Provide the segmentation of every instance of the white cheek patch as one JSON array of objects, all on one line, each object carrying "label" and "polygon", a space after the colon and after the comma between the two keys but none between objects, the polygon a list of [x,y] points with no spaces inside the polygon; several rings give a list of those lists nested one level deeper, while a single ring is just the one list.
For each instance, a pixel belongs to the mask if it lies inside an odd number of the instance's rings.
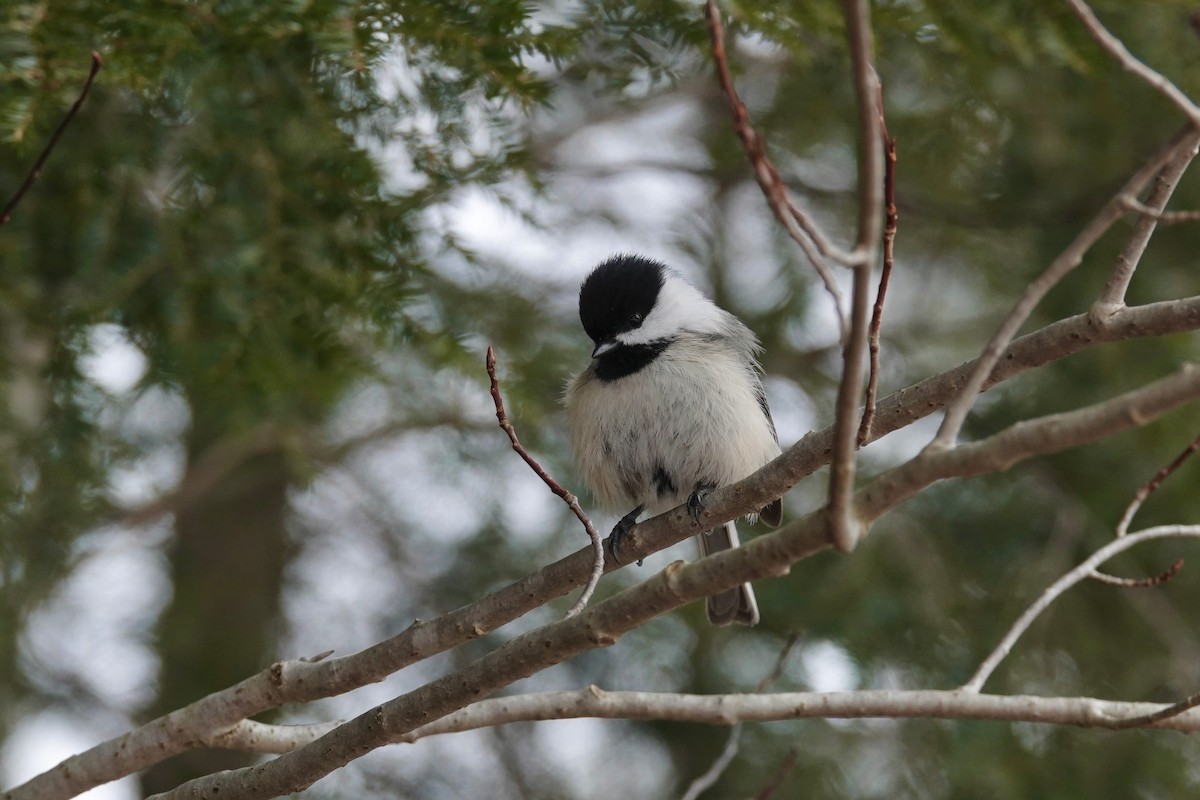
[{"label": "white cheek patch", "polygon": [[623,344],[632,345],[646,344],[671,338],[686,330],[698,333],[714,333],[719,332],[722,312],[695,288],[678,276],[668,273],[659,294],[657,302],[640,327],[618,335],[616,339]]}]

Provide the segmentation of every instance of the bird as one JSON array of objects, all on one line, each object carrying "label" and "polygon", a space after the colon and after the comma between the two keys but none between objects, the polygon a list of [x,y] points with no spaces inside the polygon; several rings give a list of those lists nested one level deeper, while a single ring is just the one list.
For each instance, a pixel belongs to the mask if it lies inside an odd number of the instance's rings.
[{"label": "bird", "polygon": [[[609,547],[616,561],[621,542],[643,513],[654,516],[685,503],[697,519],[707,492],[745,478],[780,454],[776,430],[766,401],[758,357],[761,347],[755,334],[734,315],[720,308],[669,265],[636,254],[618,253],[596,266],[582,283],[579,294],[579,321],[594,346],[588,366],[569,381],[565,394],[571,448],[581,475],[599,503],[611,511],[628,511],[613,529]],[[713,625],[757,624],[760,616],[752,586],[745,584],[706,599],[706,615]],[[698,536],[702,557],[740,545],[733,521]],[[775,499],[756,515],[772,527],[782,518],[781,500]]]}]

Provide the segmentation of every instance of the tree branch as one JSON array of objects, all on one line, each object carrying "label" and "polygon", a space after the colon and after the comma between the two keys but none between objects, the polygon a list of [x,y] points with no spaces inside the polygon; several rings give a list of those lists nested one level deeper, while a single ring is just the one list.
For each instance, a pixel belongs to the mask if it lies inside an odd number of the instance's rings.
[{"label": "tree branch", "polygon": [[1014,335],[1046,293],[1081,262],[1086,253],[1123,213],[1122,197],[1138,193],[1180,150],[1194,148],[1200,133],[1190,128],[1186,128],[1177,134],[1139,169],[1039,277],[1028,286],[980,355],[971,374],[949,407],[936,435],[927,449],[937,450],[953,446],[976,397]]},{"label": "tree branch", "polygon": [[[0,795],[5,800],[64,800],[81,792],[138,771],[181,752],[203,745],[213,736],[271,708],[334,696],[385,678],[407,666],[481,636],[584,584],[594,562],[590,547],[581,549],[472,603],[430,621],[415,621],[408,629],[363,651],[317,664],[284,660],[234,685],[69,758],[22,785]],[[1100,322],[1082,313],[1016,339],[994,369],[984,388],[1101,343],[1200,329],[1200,296],[1122,309]],[[827,462],[833,428],[807,434],[770,465],[739,484],[714,491],[709,498],[710,512],[730,512],[730,519],[780,495]],[[898,392],[878,402],[874,439],[902,428],[942,408],[978,362],[970,361]],[[677,543],[695,533],[685,512],[678,510],[635,527],[626,546],[631,554],[641,558]],[[808,553],[824,549],[824,529],[808,519],[803,526],[813,525]],[[753,485],[763,503],[744,492]],[[606,565],[607,572],[620,565]]]},{"label": "tree branch", "polygon": [[[411,744],[426,738],[515,723],[587,718],[664,721],[730,726],[746,723],[812,718],[833,719],[858,718],[917,718],[1049,723],[1108,729],[1150,727],[1200,733],[1200,712],[1186,713],[1197,705],[1193,696],[1178,704],[1120,701],[1081,697],[1054,697],[1023,695],[999,695],[959,690],[864,690],[840,692],[802,692],[705,695],[605,690],[591,686],[575,690],[519,695],[482,700],[406,734],[396,736],[386,744]],[[327,725],[275,726],[254,723],[264,730],[262,741],[277,731],[278,749],[244,748],[251,752],[284,753],[298,744],[309,744],[324,735]]]},{"label": "tree branch", "polygon": [[1151,217],[1161,224],[1174,224],[1200,222],[1200,210],[1172,211],[1156,211],[1132,197],[1126,197],[1123,202],[1128,209],[1142,215]]},{"label": "tree branch", "polygon": [[865,518],[871,521],[936,481],[952,477],[962,478],[1003,471],[1028,458],[1068,449],[1142,425],[1174,408],[1200,398],[1200,366],[1186,364],[1173,375],[1106,401],[1071,411],[1019,422],[988,438],[948,450],[926,451],[911,461],[887,471],[859,493],[859,505]]},{"label": "tree branch", "polygon": [[860,448],[870,440],[874,415],[880,365],[879,361],[882,314],[894,261],[894,242],[898,227],[898,210],[895,198],[895,171],[897,159],[896,139],[888,135],[882,112],[882,96],[880,102],[880,123],[883,127],[883,137],[885,141],[885,190],[886,220],[883,236],[883,263],[868,333],[868,344],[870,367],[863,413],[857,436],[857,443]]},{"label": "tree branch", "polygon": [[490,392],[494,402],[496,415],[500,426],[507,435],[513,448],[551,491],[563,501],[582,524],[593,545],[594,561],[591,573],[583,592],[577,601],[566,613],[567,617],[575,616],[586,606],[604,572],[605,562],[603,539],[588,516],[584,513],[575,495],[567,490],[545,471],[537,461],[531,457],[518,439],[515,429],[506,413],[496,371],[496,362],[493,348],[489,345],[486,352],[486,367],[490,382]]},{"label": "tree branch", "polygon": [[1139,489],[1123,514],[1117,526],[1116,533],[1117,537],[1123,537],[1137,512],[1148,497],[1155,492],[1167,478],[1175,472],[1193,455],[1200,449],[1200,436],[1197,436],[1187,447],[1168,464],[1160,469],[1150,480]]},{"label": "tree branch", "polygon": [[[465,667],[374,708],[307,745],[266,763],[196,779],[153,799],[206,798],[216,795],[247,800],[275,797],[303,790],[325,775],[368,752],[510,684],[593,648],[611,646],[624,634],[669,611],[754,579],[784,575],[792,564],[829,546],[827,516],[819,511],[746,544],[691,563],[674,562],[658,574],[571,617],[518,636]],[[1177,406],[1200,397],[1200,369],[1188,365],[1173,376],[1104,403],[1015,425],[987,440],[918,458],[889,472],[858,493],[860,506],[876,517],[936,481],[1006,469],[1025,458],[1076,446],[1151,420]],[[777,461],[737,484],[713,491],[699,522],[709,528],[752,511],[777,496],[765,488]],[[683,505],[637,527],[693,532],[695,522]]]},{"label": "tree branch", "polygon": [[1068,4],[1083,23],[1090,36],[1125,69],[1138,77],[1164,96],[1189,118],[1193,127],[1200,128],[1200,108],[1185,94],[1166,78],[1146,65],[1131,54],[1122,42],[1106,29],[1087,4],[1081,0],[1067,0]]},{"label": "tree branch", "polygon": [[841,263],[850,263],[851,255],[835,247],[816,223],[792,200],[784,183],[768,154],[763,140],[750,123],[748,112],[737,93],[729,69],[721,17],[714,0],[706,0],[705,14],[710,34],[711,47],[719,81],[733,114],[734,128],[751,163],[755,177],[775,216],[789,236],[801,248],[817,273],[833,301],[842,336],[846,336],[846,323],[843,310],[844,300],[825,258],[830,258]]},{"label": "tree branch", "polygon": [[[1119,255],[1102,293],[1095,306],[1097,313],[1103,314],[1123,305],[1128,287],[1147,246],[1161,218],[1162,213],[1182,176],[1196,155],[1200,136],[1193,136],[1191,147],[1180,147],[1162,168],[1153,183],[1147,198],[1148,206],[1141,206],[1151,213],[1143,213],[1135,224],[1133,232]],[[1128,209],[1131,196],[1125,195],[1120,198],[1121,204]]]},{"label": "tree branch", "polygon": [[1089,558],[1054,582],[1016,621],[1001,641],[980,666],[972,677],[961,689],[965,692],[979,692],[992,673],[1038,616],[1059,596],[1074,585],[1091,576],[1100,565],[1114,556],[1142,542],[1165,538],[1200,538],[1200,526],[1171,525],[1149,529],[1114,540],[1098,550]]},{"label": "tree branch", "polygon": [[858,117],[858,233],[856,241],[850,331],[844,342],[842,372],[837,395],[828,497],[828,511],[832,540],[840,552],[850,552],[865,533],[865,524],[853,506],[859,413],[858,408],[863,389],[862,359],[866,352],[870,314],[870,276],[877,258],[883,226],[884,160],[880,114],[881,86],[873,64],[873,39],[867,0],[843,0],[843,12],[846,20]]},{"label": "tree branch", "polygon": [[0,213],[0,225],[6,224],[14,211],[32,185],[40,176],[43,168],[51,153],[65,130],[77,113],[90,91],[96,77],[103,64],[103,60],[98,52],[93,51],[91,55],[91,67],[87,78],[79,95],[66,115],[54,132],[22,184]]}]

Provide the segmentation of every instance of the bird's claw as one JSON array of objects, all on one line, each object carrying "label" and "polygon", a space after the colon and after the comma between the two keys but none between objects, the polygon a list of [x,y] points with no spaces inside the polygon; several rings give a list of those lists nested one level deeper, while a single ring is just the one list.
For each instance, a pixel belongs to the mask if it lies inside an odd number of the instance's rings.
[{"label": "bird's claw", "polygon": [[[622,564],[618,551],[632,528],[636,525],[637,517],[642,512],[642,506],[639,506],[619,520],[614,527],[610,535],[608,549],[615,563]],[[639,558],[637,562],[638,566],[642,565],[643,559]]]},{"label": "bird's claw", "polygon": [[689,515],[694,523],[699,524],[701,516],[705,509],[707,495],[708,496],[712,488],[698,484],[686,501],[686,507]]}]

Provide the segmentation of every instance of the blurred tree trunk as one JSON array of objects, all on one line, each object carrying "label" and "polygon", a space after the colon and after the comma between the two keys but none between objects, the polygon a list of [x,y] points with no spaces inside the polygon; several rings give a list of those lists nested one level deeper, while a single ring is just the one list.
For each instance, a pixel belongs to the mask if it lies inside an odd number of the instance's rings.
[{"label": "blurred tree trunk", "polygon": [[[253,457],[227,473],[210,492],[176,513],[176,539],[171,554],[174,595],[159,624],[158,644],[161,661],[159,697],[151,713],[156,716],[181,707],[209,693],[235,683],[261,669],[274,657],[282,573],[286,558],[287,495],[290,478],[283,453],[277,451]],[[240,753],[204,749],[188,752],[144,772],[142,782],[145,794],[166,791],[193,777],[248,764],[251,757]],[[206,450],[191,441],[189,463]]]}]

